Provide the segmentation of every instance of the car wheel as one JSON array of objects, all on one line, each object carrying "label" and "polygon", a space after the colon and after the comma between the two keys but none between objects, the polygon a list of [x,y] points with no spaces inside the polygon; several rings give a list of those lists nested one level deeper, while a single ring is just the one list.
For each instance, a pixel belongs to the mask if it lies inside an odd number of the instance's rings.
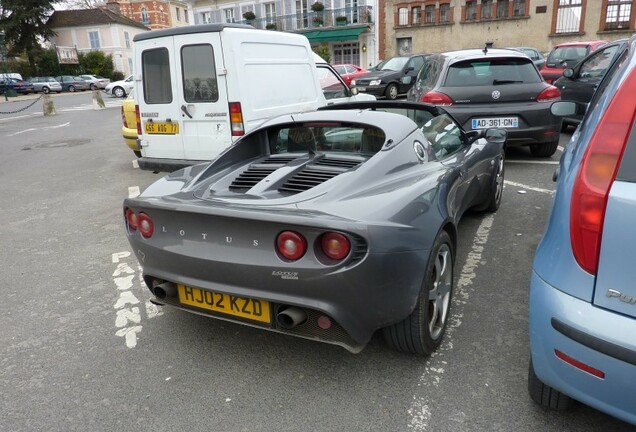
[{"label": "car wheel", "polygon": [[50,93],[50,89],[49,88],[45,86],[45,87],[42,88],[42,92],[45,94],[49,94]]},{"label": "car wheel", "polygon": [[453,286],[453,267],[454,263],[452,242],[447,232],[442,231],[434,243],[427,265],[424,279],[416,306],[411,315],[404,320],[384,329],[384,335],[388,345],[397,350],[409,353],[423,355],[431,355],[440,345],[447,326],[450,309]]},{"label": "car wheel", "polygon": [[505,166],[505,158],[503,153],[497,163],[497,167],[491,188],[491,191],[487,206],[485,207],[484,211],[491,213],[496,212],[501,204],[503,193],[504,186]]},{"label": "car wheel", "polygon": [[397,99],[398,93],[398,89],[396,84],[392,83],[390,84],[389,84],[385,90],[385,98],[393,100]]},{"label": "car wheel", "polygon": [[75,92],[75,90],[76,90],[74,86],[70,85],[68,88],[68,91],[71,92]]},{"label": "car wheel", "polygon": [[532,361],[530,359],[528,375],[528,391],[531,398],[534,402],[544,407],[556,410],[564,410],[568,409],[573,405],[573,401],[571,398],[540,381],[535,372],[533,366]]},{"label": "car wheel", "polygon": [[115,87],[112,91],[115,96],[120,98],[125,96],[126,94],[123,88],[121,87]]},{"label": "car wheel", "polygon": [[557,138],[557,140],[551,142],[539,144],[534,144],[530,146],[530,150],[531,154],[535,157],[551,157],[556,151],[558,147],[559,142]]},{"label": "car wheel", "polygon": [[94,84],[90,84],[90,90],[97,90],[97,86]]},{"label": "car wheel", "polygon": [[133,150],[135,151],[133,151],[135,155],[139,158],[143,156],[142,155],[141,151]]}]

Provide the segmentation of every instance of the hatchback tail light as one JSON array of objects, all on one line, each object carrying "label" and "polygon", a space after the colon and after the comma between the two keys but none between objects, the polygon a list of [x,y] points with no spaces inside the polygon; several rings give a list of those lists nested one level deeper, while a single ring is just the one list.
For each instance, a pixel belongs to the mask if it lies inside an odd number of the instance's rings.
[{"label": "hatchback tail light", "polygon": [[537,102],[552,102],[560,100],[561,96],[560,90],[556,87],[552,85],[540,92],[536,99]]},{"label": "hatchback tail light", "polygon": [[345,235],[335,232],[329,232],[322,235],[321,240],[321,247],[326,256],[334,260],[341,260],[348,256],[351,249],[350,241]]},{"label": "hatchback tail light", "polygon": [[244,136],[245,132],[243,121],[242,111],[240,102],[230,102],[229,105],[230,116],[231,128],[231,136]]},{"label": "hatchback tail light", "polygon": [[610,188],[615,178],[636,114],[633,102],[633,90],[636,86],[636,70],[633,70],[627,78],[601,118],[591,138],[582,160],[572,191],[570,211],[570,232],[572,249],[575,259],[584,270],[592,274],[597,274],[603,222]]},{"label": "hatchback tail light", "polygon": [[278,236],[276,242],[278,252],[285,258],[292,261],[300,259],[305,253],[307,249],[307,243],[304,237],[299,233],[292,231],[283,231]]},{"label": "hatchback tail light", "polygon": [[140,137],[142,134],[142,127],[140,113],[139,109],[139,105],[135,105],[135,114],[137,129],[137,133]]},{"label": "hatchback tail light", "polygon": [[435,105],[442,106],[449,106],[453,105],[453,100],[447,95],[441,92],[434,91],[430,91],[425,94],[421,97],[421,102],[428,103]]}]

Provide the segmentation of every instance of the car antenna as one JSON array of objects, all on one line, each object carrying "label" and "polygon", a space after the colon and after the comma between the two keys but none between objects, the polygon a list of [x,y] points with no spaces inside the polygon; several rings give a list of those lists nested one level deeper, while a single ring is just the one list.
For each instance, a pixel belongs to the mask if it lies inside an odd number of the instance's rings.
[{"label": "car antenna", "polygon": [[486,54],[488,53],[488,49],[492,48],[494,43],[495,42],[489,41],[487,41],[483,50],[483,53]]}]

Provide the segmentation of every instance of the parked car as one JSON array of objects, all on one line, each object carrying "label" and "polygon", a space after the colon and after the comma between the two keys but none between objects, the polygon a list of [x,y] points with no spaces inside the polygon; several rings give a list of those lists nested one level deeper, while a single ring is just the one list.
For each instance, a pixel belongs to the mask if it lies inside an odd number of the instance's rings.
[{"label": "parked car", "polygon": [[545,63],[540,70],[541,74],[547,82],[551,84],[563,75],[564,68],[573,67],[588,54],[606,44],[607,40],[592,40],[594,41],[576,42],[570,42],[558,44],[551,50]]},{"label": "parked car", "polygon": [[503,193],[505,130],[495,129],[466,132],[443,110],[427,104],[381,101],[336,104],[317,111],[274,117],[244,136],[212,162],[179,169],[151,185],[139,197],[125,200],[122,213],[126,235],[142,266],[145,282],[158,302],[200,314],[345,347],[355,353],[363,348],[376,330],[383,328],[388,343],[398,350],[418,354],[431,354],[440,344],[449,321],[458,221],[469,208],[497,211]]},{"label": "parked car", "polygon": [[[567,100],[588,103],[602,78],[608,69],[627,47],[628,39],[623,39],[604,45],[596,51],[590,54],[580,62],[573,68],[566,68],[563,73],[563,76],[555,81],[554,84],[560,91],[562,100]],[[572,125],[576,125],[580,123],[582,116],[581,114],[570,117],[563,117],[563,128]]]},{"label": "parked car", "polygon": [[141,149],[137,140],[138,138],[138,123],[137,118],[138,112],[136,106],[136,102],[134,98],[134,90],[131,90],[126,99],[123,103],[121,108],[122,124],[122,134],[126,144],[134,153],[137,157],[141,157]]},{"label": "parked car", "polygon": [[110,83],[110,79],[106,78],[96,75],[84,74],[86,75],[80,75],[80,79],[81,78],[88,82],[91,90],[104,89],[106,85]]},{"label": "parked car", "polygon": [[33,77],[28,80],[33,83],[34,88],[34,92],[41,92],[47,94],[51,92],[51,91],[59,93],[63,92],[62,91],[62,86],[55,78],[51,77]]},{"label": "parked car", "polygon": [[104,92],[110,95],[122,98],[131,92],[134,87],[134,83],[132,74],[123,80],[108,83],[104,88]]},{"label": "parked car", "polygon": [[546,60],[544,56],[538,49],[531,47],[511,47],[510,49],[521,52],[527,55],[539,69],[545,64]]},{"label": "parked car", "polygon": [[[632,37],[623,52],[601,81],[589,105],[589,109],[565,150],[558,170],[556,192],[546,230],[535,254],[529,297],[529,325],[531,356],[528,379],[528,388],[531,398],[540,405],[555,409],[566,409],[576,400],[630,423],[636,425],[636,307],[636,267],[633,260],[636,255],[636,232],[633,222],[636,218],[636,85],[636,37]],[[586,104],[562,101],[553,105],[553,112],[570,115],[579,110],[585,110]]]},{"label": "parked car", "polygon": [[335,64],[333,66],[338,73],[342,78],[348,86],[351,86],[351,81],[368,72],[367,70],[356,65],[350,64]]},{"label": "parked car", "polygon": [[27,94],[33,92],[34,87],[32,83],[28,81],[24,81],[19,79],[8,78],[6,79],[0,79],[0,94],[3,94],[11,90],[21,94]]},{"label": "parked car", "polygon": [[89,83],[77,76],[65,75],[55,77],[56,80],[61,84],[63,91],[73,92],[78,91],[84,91],[89,89]]},{"label": "parked car", "polygon": [[530,59],[524,54],[509,49],[471,49],[435,54],[428,56],[417,78],[414,86],[407,95],[407,101],[422,102],[443,106],[466,130],[477,130],[492,127],[505,128],[508,132],[508,146],[528,145],[533,156],[540,157],[548,157],[553,155],[557,149],[560,133],[561,119],[551,114],[549,105],[561,97],[557,88],[544,82]]},{"label": "parked car", "polygon": [[402,56],[394,57],[384,60],[364,74],[351,81],[351,85],[356,86],[359,92],[369,93],[378,97],[384,97],[388,99],[396,99],[399,95],[407,93],[414,83],[415,79],[425,60],[429,54],[417,54],[410,56]]}]

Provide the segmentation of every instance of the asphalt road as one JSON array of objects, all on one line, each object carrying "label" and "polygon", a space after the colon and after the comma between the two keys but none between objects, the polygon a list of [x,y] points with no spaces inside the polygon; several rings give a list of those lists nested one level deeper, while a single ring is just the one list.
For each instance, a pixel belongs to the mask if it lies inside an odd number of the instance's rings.
[{"label": "asphalt road", "polygon": [[[526,149],[509,150],[503,204],[495,215],[468,214],[460,226],[460,238],[455,273],[455,291],[450,329],[440,351],[428,359],[392,352],[378,336],[357,356],[344,349],[152,306],[139,280],[140,272],[122,230],[122,198],[145,188],[160,176],[133,168],[134,155],[121,141],[119,100],[107,99],[111,108],[93,111],[90,93],[56,97],[59,115],[45,118],[37,113],[37,105],[20,114],[0,114],[0,414],[0,431],[296,431],[632,431],[636,429],[583,405],[567,413],[545,411],[532,403],[525,391],[528,359],[527,302],[532,256],[543,232],[554,186],[551,179],[559,154],[548,160],[532,159]],[[25,102],[0,103],[0,112]]]}]

